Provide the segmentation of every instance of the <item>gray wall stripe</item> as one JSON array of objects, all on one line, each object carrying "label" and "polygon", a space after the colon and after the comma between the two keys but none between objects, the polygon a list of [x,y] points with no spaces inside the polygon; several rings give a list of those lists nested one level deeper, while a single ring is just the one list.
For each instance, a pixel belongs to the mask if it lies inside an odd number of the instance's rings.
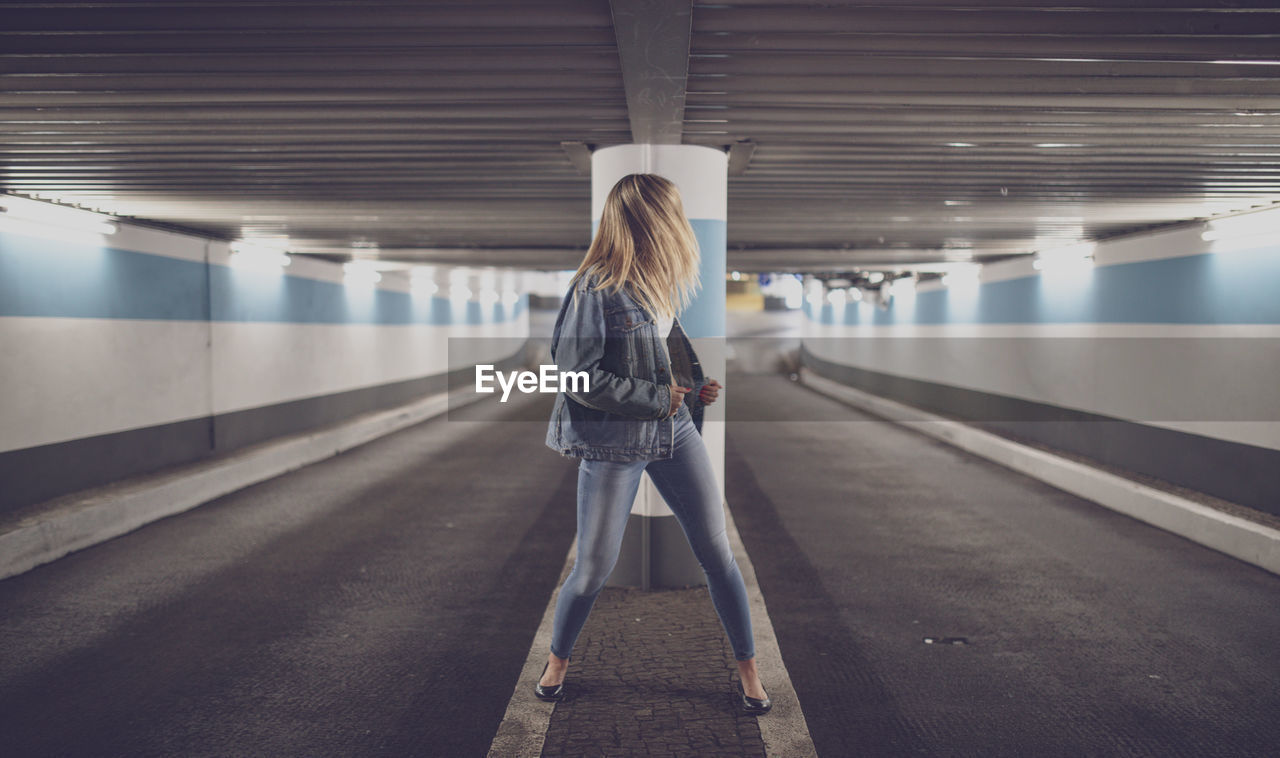
[{"label": "gray wall stripe", "polygon": [[[43,445],[0,453],[0,517],[7,521],[21,516],[22,511],[48,499],[221,454],[225,454],[264,440],[311,430],[364,413],[392,408],[473,380],[474,368],[467,367],[451,372],[235,412]],[[494,364],[506,372],[524,363],[524,349]]]},{"label": "gray wall stripe", "polygon": [[1272,514],[1280,515],[1280,478],[1273,473],[1280,469],[1280,451],[1202,436],[1016,398],[876,372],[832,362],[814,355],[801,345],[802,363],[821,375],[857,389],[951,417],[1014,440],[1042,444],[1117,467],[1156,478]]}]

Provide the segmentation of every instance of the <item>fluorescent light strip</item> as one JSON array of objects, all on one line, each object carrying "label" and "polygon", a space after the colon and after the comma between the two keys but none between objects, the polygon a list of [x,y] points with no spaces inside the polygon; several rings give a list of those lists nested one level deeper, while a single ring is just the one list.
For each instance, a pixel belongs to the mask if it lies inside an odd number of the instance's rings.
[{"label": "fluorescent light strip", "polygon": [[358,260],[344,263],[344,280],[352,283],[363,284],[373,284],[381,281],[382,276],[369,261]]}]

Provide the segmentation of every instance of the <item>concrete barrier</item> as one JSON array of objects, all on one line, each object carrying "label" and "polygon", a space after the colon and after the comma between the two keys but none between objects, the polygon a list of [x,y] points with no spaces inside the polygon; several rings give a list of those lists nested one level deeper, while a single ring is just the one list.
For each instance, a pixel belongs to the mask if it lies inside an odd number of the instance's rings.
[{"label": "concrete barrier", "polygon": [[819,393],[948,443],[1045,482],[1060,489],[1280,575],[1280,531],[1212,508],[1202,504],[1084,464],[1006,439],[994,434],[862,391],[821,376],[806,368],[800,372],[802,382]]},{"label": "concrete barrier", "polygon": [[63,496],[42,504],[34,514],[0,534],[0,579],[13,576],[71,553],[124,534],[159,519],[182,512],[232,492],[310,464],[417,423],[479,398],[468,386],[450,393],[439,393],[393,409],[367,413],[334,425],[253,445],[224,456]]}]

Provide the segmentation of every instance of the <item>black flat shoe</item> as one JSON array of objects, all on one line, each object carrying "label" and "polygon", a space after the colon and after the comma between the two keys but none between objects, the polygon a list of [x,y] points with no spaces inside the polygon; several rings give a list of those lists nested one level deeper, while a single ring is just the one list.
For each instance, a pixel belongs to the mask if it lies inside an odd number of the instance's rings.
[{"label": "black flat shoe", "polygon": [[757,699],[746,695],[741,683],[739,683],[740,704],[743,713],[750,715],[761,715],[768,712],[771,708],[771,699],[767,696],[763,699]]},{"label": "black flat shoe", "polygon": [[[563,699],[564,695],[564,685],[563,681],[553,687],[544,687],[539,683],[535,683],[534,692],[536,697],[545,701],[559,701]],[[549,666],[549,660],[544,666],[543,672],[539,676],[539,681]]]}]

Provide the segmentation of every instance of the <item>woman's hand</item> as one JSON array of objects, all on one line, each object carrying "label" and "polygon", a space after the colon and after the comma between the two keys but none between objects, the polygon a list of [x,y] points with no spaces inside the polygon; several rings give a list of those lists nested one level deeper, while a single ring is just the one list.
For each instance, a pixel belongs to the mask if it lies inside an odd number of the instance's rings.
[{"label": "woman's hand", "polygon": [[693,389],[684,387],[673,384],[671,387],[670,400],[670,410],[668,417],[673,416],[678,412],[685,396],[689,392]]},{"label": "woman's hand", "polygon": [[719,390],[722,386],[715,379],[708,378],[708,383],[704,385],[699,395],[699,400],[704,404],[708,405],[712,403],[717,399]]}]

